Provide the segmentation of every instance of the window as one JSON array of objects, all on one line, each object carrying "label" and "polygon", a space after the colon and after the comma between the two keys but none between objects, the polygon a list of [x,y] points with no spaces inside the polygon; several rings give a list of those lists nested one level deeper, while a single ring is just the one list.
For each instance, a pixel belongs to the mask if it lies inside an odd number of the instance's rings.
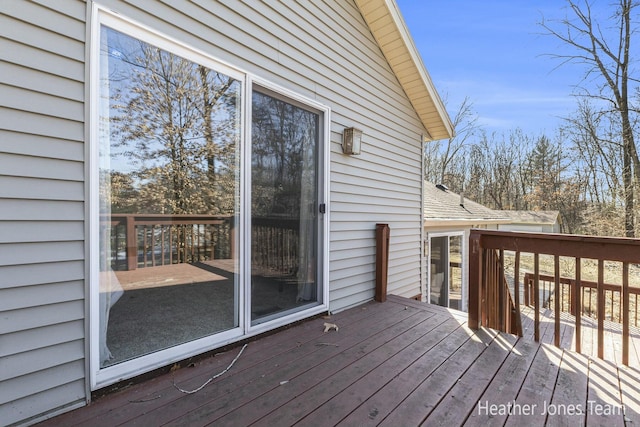
[{"label": "window", "polygon": [[93,387],[102,386],[301,318],[327,310],[327,289],[325,285],[326,215],[318,208],[327,199],[326,169],[329,110],[323,106],[220,63],[203,54],[98,9],[92,87],[91,288]]}]

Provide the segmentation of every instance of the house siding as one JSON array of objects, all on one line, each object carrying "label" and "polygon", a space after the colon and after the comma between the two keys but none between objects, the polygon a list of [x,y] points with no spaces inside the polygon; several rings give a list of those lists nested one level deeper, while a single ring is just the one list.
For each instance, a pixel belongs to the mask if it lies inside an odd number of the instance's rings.
[{"label": "house siding", "polygon": [[3,424],[12,424],[64,406],[83,403],[86,399],[84,319],[85,315],[84,248],[84,89],[85,22],[86,6],[83,2],[65,2],[64,10],[53,10],[43,3],[8,0],[0,2],[0,50],[3,54],[0,71],[0,320],[0,418]]},{"label": "house siding", "polygon": [[[0,125],[0,348],[0,420],[9,425],[86,402],[86,299],[85,172],[86,63],[87,3],[79,0],[63,2],[4,0],[0,4]],[[391,231],[388,292],[409,297],[420,293],[421,157],[423,126],[353,2],[250,2],[201,0],[161,2],[103,0],[99,4],[250,73],[329,106],[332,110],[330,129],[330,310],[337,311],[373,299],[375,280],[375,223],[389,223]],[[342,130],[353,126],[364,130],[362,155],[345,157],[341,150]]]}]

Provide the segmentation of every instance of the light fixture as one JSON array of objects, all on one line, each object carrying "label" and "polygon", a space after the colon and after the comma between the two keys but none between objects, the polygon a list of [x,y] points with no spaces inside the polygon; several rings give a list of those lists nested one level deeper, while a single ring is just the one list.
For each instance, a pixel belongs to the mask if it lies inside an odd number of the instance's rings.
[{"label": "light fixture", "polygon": [[342,148],[344,154],[355,155],[359,155],[361,151],[362,130],[357,129],[352,127],[353,128],[345,128],[343,132],[343,137]]}]

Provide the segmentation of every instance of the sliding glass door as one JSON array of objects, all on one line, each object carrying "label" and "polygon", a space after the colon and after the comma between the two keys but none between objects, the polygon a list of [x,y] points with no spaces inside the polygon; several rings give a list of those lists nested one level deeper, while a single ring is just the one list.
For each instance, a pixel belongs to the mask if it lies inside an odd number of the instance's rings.
[{"label": "sliding glass door", "polygon": [[251,190],[251,321],[254,325],[301,309],[318,302],[318,163],[321,132],[321,114],[305,106],[283,98],[267,91],[254,89],[252,97]]},{"label": "sliding glass door", "polygon": [[466,298],[467,294],[464,284],[464,264],[463,235],[458,234],[454,235],[434,235],[429,238],[429,266],[430,264],[429,299],[430,303],[459,310],[466,311]]},{"label": "sliding glass door", "polygon": [[94,36],[92,69],[91,186],[91,333],[92,387],[103,386],[246,337],[327,310],[323,253],[327,236],[323,202],[326,198],[329,108],[214,60],[202,53],[101,10]]},{"label": "sliding glass door", "polygon": [[109,366],[239,326],[237,234],[235,225],[239,209],[239,176],[238,163],[241,132],[241,81],[220,71],[194,62],[103,25],[101,31],[99,93],[99,277],[100,367]]}]

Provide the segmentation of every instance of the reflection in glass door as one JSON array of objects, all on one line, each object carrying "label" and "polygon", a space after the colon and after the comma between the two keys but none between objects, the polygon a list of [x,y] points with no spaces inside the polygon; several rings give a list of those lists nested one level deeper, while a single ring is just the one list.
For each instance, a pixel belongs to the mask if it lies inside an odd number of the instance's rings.
[{"label": "reflection in glass door", "polygon": [[465,304],[466,296],[466,292],[463,285],[463,242],[462,235],[447,235],[443,236],[431,236],[430,241],[429,259],[430,265],[430,295],[429,299],[431,303],[459,310],[466,310]]},{"label": "reflection in glass door", "polygon": [[296,103],[286,101],[266,91],[254,91],[252,97],[251,190],[251,320],[253,324],[260,323],[315,305],[319,302],[318,271],[318,153],[320,134],[321,114]]},{"label": "reflection in glass door", "polygon": [[239,323],[238,298],[238,257],[234,250],[237,230],[234,224],[239,211],[239,171],[237,167],[241,132],[240,120],[242,81],[115,30],[102,26],[100,38],[99,127],[99,207],[100,211],[99,250],[99,361],[102,368],[238,327]]}]

